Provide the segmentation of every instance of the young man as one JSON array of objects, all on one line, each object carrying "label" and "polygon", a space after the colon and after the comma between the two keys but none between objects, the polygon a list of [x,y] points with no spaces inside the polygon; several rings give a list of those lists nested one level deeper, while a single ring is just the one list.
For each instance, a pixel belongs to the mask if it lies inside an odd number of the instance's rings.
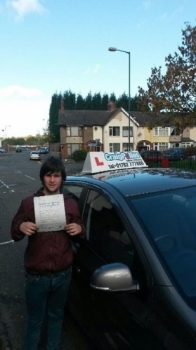
[{"label": "young man", "polygon": [[68,197],[64,196],[64,201],[66,217],[66,223],[64,230],[53,232],[37,232],[38,228],[35,222],[34,197],[48,196],[62,193],[62,185],[66,177],[64,165],[60,159],[53,157],[49,157],[42,165],[40,171],[40,177],[43,187],[39,189],[37,193],[23,200],[12,222],[11,231],[11,236],[15,241],[19,241],[26,236],[28,237],[28,243],[25,253],[24,260],[26,275],[26,299],[28,319],[25,341],[25,350],[37,350],[42,325],[45,313],[47,314],[47,350],[55,350],[59,349],[64,311],[67,294],[71,279],[71,268],[73,256],[72,248],[70,238],[77,235],[84,239],[85,233],[85,229],[80,217],[78,206],[76,201]]}]

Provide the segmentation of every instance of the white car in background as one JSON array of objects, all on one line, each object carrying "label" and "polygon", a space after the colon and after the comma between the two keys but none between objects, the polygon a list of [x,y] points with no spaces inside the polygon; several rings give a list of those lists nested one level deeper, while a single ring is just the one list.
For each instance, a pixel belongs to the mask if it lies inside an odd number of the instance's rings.
[{"label": "white car in background", "polygon": [[41,156],[40,151],[31,151],[30,154],[30,158],[28,159],[33,160],[41,160]]},{"label": "white car in background", "polygon": [[4,148],[0,148],[0,153],[5,153],[5,149]]}]

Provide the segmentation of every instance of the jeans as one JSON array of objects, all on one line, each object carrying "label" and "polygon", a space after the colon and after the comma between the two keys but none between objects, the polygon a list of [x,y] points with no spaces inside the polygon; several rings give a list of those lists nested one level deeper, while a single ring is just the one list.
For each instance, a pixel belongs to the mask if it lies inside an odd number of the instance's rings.
[{"label": "jeans", "polygon": [[28,318],[27,319],[27,327],[25,339],[25,346],[24,350],[37,350],[42,326],[46,312],[47,320],[47,350],[58,350],[61,337],[62,325],[64,314],[64,310],[68,291],[71,280],[72,268],[70,268],[64,271],[57,272],[48,276],[37,276],[26,274],[26,301]]}]

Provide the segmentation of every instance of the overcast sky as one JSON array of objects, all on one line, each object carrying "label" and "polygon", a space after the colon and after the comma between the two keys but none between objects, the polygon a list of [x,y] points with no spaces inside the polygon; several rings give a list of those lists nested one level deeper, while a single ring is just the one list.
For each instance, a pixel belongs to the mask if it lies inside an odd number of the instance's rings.
[{"label": "overcast sky", "polygon": [[84,97],[91,91],[92,94],[100,92],[110,94],[114,92],[118,98],[124,92],[128,95],[128,54],[120,52],[109,52],[108,48],[112,46],[131,53],[131,97],[138,93],[138,85],[146,89],[146,82],[151,73],[151,68],[155,66],[164,66],[165,58],[169,53],[173,54],[181,42],[182,34],[186,21],[195,27],[196,0],[74,0],[0,0],[0,43],[1,47],[0,64],[1,69],[0,78],[0,136],[23,136],[41,134],[47,123],[52,94],[59,93],[69,90]]}]

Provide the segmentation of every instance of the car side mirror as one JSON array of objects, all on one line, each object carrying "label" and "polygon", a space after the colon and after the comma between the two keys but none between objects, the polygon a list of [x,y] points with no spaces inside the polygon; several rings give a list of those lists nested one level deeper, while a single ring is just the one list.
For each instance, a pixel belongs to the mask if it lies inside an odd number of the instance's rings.
[{"label": "car side mirror", "polygon": [[111,264],[103,265],[94,272],[91,278],[90,284],[93,289],[112,292],[125,291],[135,291],[140,290],[140,288],[139,283],[134,281],[132,277],[132,274],[129,268],[125,264],[119,263],[113,263]]}]

